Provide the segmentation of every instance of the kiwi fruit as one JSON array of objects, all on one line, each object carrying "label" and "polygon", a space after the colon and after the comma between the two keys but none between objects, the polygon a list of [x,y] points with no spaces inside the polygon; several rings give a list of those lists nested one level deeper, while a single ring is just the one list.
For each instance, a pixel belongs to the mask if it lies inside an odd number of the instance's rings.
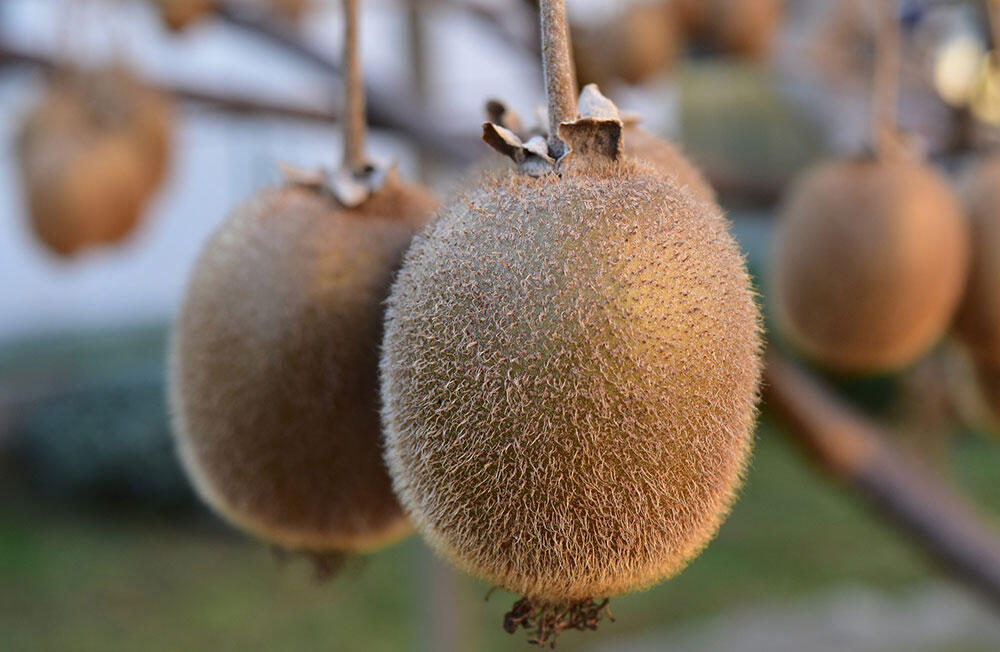
[{"label": "kiwi fruit", "polygon": [[697,199],[715,204],[717,199],[715,191],[698,168],[690,162],[678,148],[670,142],[651,133],[637,125],[627,125],[624,131],[624,144],[626,154],[644,161],[662,173],[674,176],[679,185],[686,187]]},{"label": "kiwi fruit", "polygon": [[969,250],[968,233],[959,204],[944,178],[924,163],[901,156],[883,159],[866,156],[827,162],[810,171],[794,185],[777,226],[771,284],[775,321],[791,342],[817,362],[839,373],[863,374],[895,371],[917,360],[943,335],[957,307],[966,275]]},{"label": "kiwi fruit", "polygon": [[390,543],[409,531],[407,520],[394,496],[382,457],[377,368],[384,302],[395,269],[414,232],[422,226],[437,203],[425,190],[400,182],[393,173],[382,188],[355,209],[342,206],[330,194],[292,184],[261,193],[234,210],[211,238],[194,267],[171,343],[169,395],[181,459],[202,498],[226,519],[247,532],[283,548],[314,553],[362,551]]},{"label": "kiwi fruit", "polygon": [[662,3],[630,2],[615,14],[610,23],[597,25],[574,24],[572,30],[573,59],[580,84],[595,83],[601,86],[611,86],[617,81],[639,84],[670,68],[681,48],[681,39],[673,12],[666,9]]},{"label": "kiwi fruit", "polygon": [[968,279],[954,325],[954,332],[965,343],[980,362],[1000,370],[1000,255],[1000,155],[993,155],[971,166],[963,177],[962,194],[971,231],[971,254]]},{"label": "kiwi fruit", "polygon": [[689,38],[716,51],[749,59],[763,59],[769,54],[784,13],[783,0],[675,0],[674,5],[681,31]]},{"label": "kiwi fruit", "polygon": [[636,160],[625,158],[536,176],[492,170],[452,199],[409,249],[389,298],[381,364],[386,454],[397,495],[428,544],[459,567],[488,582],[527,596],[508,616],[508,632],[531,613],[530,600],[563,605],[633,591],[675,574],[709,542],[729,508],[749,457],[760,369],[758,311],[742,256],[718,207],[696,199],[673,179]]},{"label": "kiwi fruit", "polygon": [[48,248],[57,254],[67,256],[87,247],[118,242],[133,230],[151,196],[161,181],[169,160],[171,112],[167,101],[123,69],[113,68],[94,72],[65,72],[52,82],[45,97],[26,117],[18,137],[17,154],[33,231]]},{"label": "kiwi fruit", "polygon": [[155,0],[163,23],[172,31],[181,31],[194,24],[203,20],[211,13],[215,6],[215,0]]},{"label": "kiwi fruit", "polygon": [[291,21],[295,22],[299,21],[312,6],[311,0],[270,0],[272,6],[275,12]]}]

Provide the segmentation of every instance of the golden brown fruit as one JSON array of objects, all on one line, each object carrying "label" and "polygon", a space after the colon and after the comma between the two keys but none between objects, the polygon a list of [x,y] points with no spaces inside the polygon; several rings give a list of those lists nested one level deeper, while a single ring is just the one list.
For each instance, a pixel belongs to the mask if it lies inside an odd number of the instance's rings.
[{"label": "golden brown fruit", "polygon": [[1000,155],[995,155],[976,164],[966,175],[963,186],[963,197],[971,228],[972,244],[969,274],[963,299],[956,318],[954,329],[959,338],[969,347],[980,362],[1000,369]]},{"label": "golden brown fruit", "polygon": [[171,114],[166,100],[121,69],[108,69],[93,73],[73,73],[54,82],[44,100],[29,113],[21,129],[18,142],[18,157],[33,230],[43,243],[59,255],[70,255],[85,247],[116,242],[132,231],[149,199],[162,177],[168,161]]},{"label": "golden brown fruit", "polygon": [[674,176],[677,181],[688,189],[700,200],[715,203],[717,198],[714,190],[697,167],[692,164],[675,145],[664,139],[654,135],[638,126],[627,126],[624,132],[624,143],[626,153],[649,164],[660,172]]},{"label": "golden brown fruit", "polygon": [[311,8],[312,4],[311,0],[270,0],[273,7],[276,12],[281,15],[292,21],[298,21]]},{"label": "golden brown fruit", "polygon": [[625,593],[675,574],[708,543],[728,510],[749,455],[759,372],[758,312],[742,257],[718,209],[697,200],[650,167],[628,162],[533,178],[511,172],[488,172],[479,185],[459,195],[412,244],[390,296],[381,368],[387,457],[397,494],[428,543],[467,572],[533,599],[556,602]]},{"label": "golden brown fruit", "polygon": [[573,59],[580,84],[595,83],[603,87],[610,87],[618,80],[633,84],[639,84],[670,68],[680,50],[681,40],[674,14],[659,3],[631,2],[615,15],[610,24],[590,25],[576,24],[572,29]]},{"label": "golden brown fruit", "polygon": [[215,0],[156,0],[161,17],[165,25],[172,31],[180,31],[206,18],[214,8]]},{"label": "golden brown fruit", "polygon": [[359,208],[343,209],[331,198],[312,189],[290,186],[264,192],[235,210],[210,239],[194,269],[171,344],[170,401],[181,457],[201,496],[227,520],[258,537],[287,548],[318,553],[362,551],[392,542],[410,529],[393,494],[382,457],[377,370],[384,301],[393,274],[414,232],[423,225],[436,203],[425,191],[393,179]]},{"label": "golden brown fruit", "polygon": [[847,373],[889,372],[914,362],[941,337],[954,314],[966,275],[969,243],[967,230],[958,203],[944,179],[927,165],[909,160],[879,161],[868,157],[828,162],[806,174],[794,187],[778,224],[773,263],[771,296],[778,324],[793,343],[828,368]]},{"label": "golden brown fruit", "polygon": [[682,31],[692,38],[703,41],[723,52],[753,59],[762,59],[768,55],[783,17],[783,0],[675,0],[678,22]]}]

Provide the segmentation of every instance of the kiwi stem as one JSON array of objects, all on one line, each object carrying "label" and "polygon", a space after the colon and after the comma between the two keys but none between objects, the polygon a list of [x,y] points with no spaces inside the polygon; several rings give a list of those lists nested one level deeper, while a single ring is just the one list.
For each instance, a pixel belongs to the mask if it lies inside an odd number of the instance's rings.
[{"label": "kiwi stem", "polygon": [[566,153],[567,147],[558,136],[558,127],[561,123],[573,121],[577,118],[576,112],[577,91],[570,51],[569,30],[566,16],[564,0],[541,0],[540,6],[542,57],[548,108],[549,126],[548,144],[551,156],[558,158]]},{"label": "kiwi stem", "polygon": [[876,39],[875,71],[873,85],[871,127],[872,144],[880,157],[886,155],[895,143],[897,127],[897,113],[899,98],[899,87],[901,39],[898,16],[898,0],[881,0],[880,13],[880,24]]},{"label": "kiwi stem", "polygon": [[365,98],[359,51],[359,39],[358,0],[344,0],[345,37],[344,42],[344,76],[346,103],[344,118],[344,160],[351,172],[358,176],[365,174],[368,164],[365,154],[366,123],[365,118]]}]

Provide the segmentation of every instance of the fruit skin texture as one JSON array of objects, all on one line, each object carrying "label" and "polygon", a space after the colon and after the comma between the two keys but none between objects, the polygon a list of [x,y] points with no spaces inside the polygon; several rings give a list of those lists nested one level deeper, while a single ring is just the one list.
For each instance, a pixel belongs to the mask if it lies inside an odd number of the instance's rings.
[{"label": "fruit skin texture", "polygon": [[675,574],[711,540],[732,501],[750,451],[760,368],[758,314],[743,259],[719,211],[699,202],[647,166],[630,162],[534,179],[513,173],[489,172],[480,185],[459,195],[413,243],[390,296],[381,368],[387,458],[395,488],[411,519],[432,547],[468,573],[531,598],[556,602],[625,593]]},{"label": "fruit skin texture", "polygon": [[74,73],[56,80],[43,100],[29,112],[18,136],[17,154],[33,231],[48,248],[59,255],[69,256],[86,247],[118,242],[133,230],[153,193],[161,182],[169,162],[172,114],[169,103],[158,93],[146,87],[125,70],[113,68],[91,73]]},{"label": "fruit skin texture", "polygon": [[794,187],[778,224],[772,272],[772,297],[776,321],[792,343],[824,366],[843,373],[878,373],[905,367],[926,352],[944,333],[958,303],[966,275],[969,245],[967,229],[959,206],[946,181],[929,166],[910,160],[881,161],[864,158],[831,161],[807,173]]},{"label": "fruit skin texture", "polygon": [[421,227],[436,204],[426,191],[392,180],[358,209],[343,209],[330,198],[311,189],[290,186],[263,192],[235,210],[210,239],[195,267],[174,332],[170,357],[170,402],[181,458],[200,495],[226,519],[256,536],[289,549],[316,552],[359,552],[392,542],[410,530],[392,491],[382,458],[377,374],[384,301],[394,272],[414,232]]},{"label": "fruit skin texture", "polygon": [[1000,370],[1000,155],[994,155],[971,168],[965,177],[963,185],[963,198],[972,233],[972,245],[969,275],[964,294],[954,325],[954,332],[972,351],[978,360]]},{"label": "fruit skin texture", "polygon": [[638,126],[627,126],[624,132],[624,142],[626,154],[646,162],[662,173],[673,175],[678,183],[686,188],[702,201],[713,203],[717,201],[716,193],[698,168],[691,163],[678,148],[668,141],[652,134]]}]

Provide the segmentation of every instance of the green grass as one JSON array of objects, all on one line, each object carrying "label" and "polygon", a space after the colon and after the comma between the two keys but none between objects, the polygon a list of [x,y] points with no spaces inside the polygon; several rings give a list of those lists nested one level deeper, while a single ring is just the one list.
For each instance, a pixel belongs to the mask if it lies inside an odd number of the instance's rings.
[{"label": "green grass", "polygon": [[[427,553],[417,539],[352,564],[342,576],[327,585],[316,584],[304,559],[279,566],[266,548],[246,540],[205,519],[180,519],[154,514],[73,512],[44,507],[23,499],[6,498],[0,507],[0,650],[106,652],[182,650],[309,650],[366,651],[428,649],[428,613]],[[846,494],[815,473],[779,434],[764,424],[744,494],[715,542],[682,575],[649,591],[613,601],[617,621],[595,634],[568,633],[559,648],[573,650],[600,637],[630,633],[713,614],[740,603],[787,600],[835,585],[858,582],[893,591],[924,580],[935,574],[921,556]],[[512,598],[499,592],[484,603],[487,587],[464,578],[459,586],[468,648],[487,650],[528,649],[521,635],[512,640],[498,625]],[[995,481],[1000,445],[980,437],[961,441],[953,461],[957,477],[990,512],[1000,512],[1000,488]]]}]

